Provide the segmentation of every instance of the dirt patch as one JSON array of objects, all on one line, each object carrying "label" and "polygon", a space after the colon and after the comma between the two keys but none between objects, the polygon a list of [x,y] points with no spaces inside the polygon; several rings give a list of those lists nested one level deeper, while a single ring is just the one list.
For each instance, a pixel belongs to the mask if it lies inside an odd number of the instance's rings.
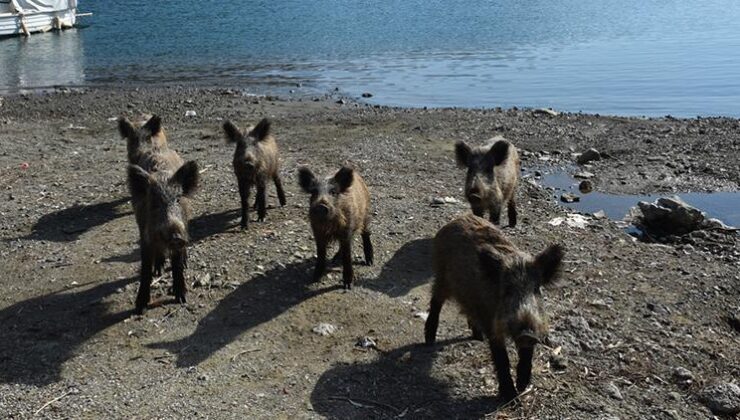
[{"label": "dirt patch", "polygon": [[[545,293],[551,324],[551,346],[537,348],[532,389],[518,407],[497,407],[494,370],[485,344],[469,340],[466,322],[451,304],[443,310],[436,348],[423,348],[423,311],[428,310],[430,239],[443,224],[467,209],[462,196],[463,174],[454,164],[453,143],[460,139],[476,145],[500,133],[522,149],[523,167],[575,164],[575,154],[593,147],[606,156],[589,166],[595,191],[639,194],[668,191],[737,190],[740,177],[740,124],[734,119],[650,120],[569,114],[550,116],[523,110],[412,110],[318,101],[286,101],[242,96],[229,91],[175,88],[132,91],[97,91],[6,98],[0,112],[0,285],[0,415],[9,418],[46,417],[57,418],[148,417],[509,418],[647,418],[703,418],[711,415],[696,397],[703,383],[740,377],[740,337],[729,321],[740,312],[740,256],[725,244],[721,255],[702,248],[637,243],[610,220],[589,219],[585,229],[547,223],[568,213],[549,192],[525,180],[518,189],[519,225],[506,231],[520,247],[534,253],[553,241],[567,247],[564,282]],[[205,168],[201,190],[196,195],[187,281],[190,286],[207,274],[210,280],[191,290],[187,306],[168,304],[169,272],[154,286],[153,297],[163,302],[142,317],[131,316],[137,285],[138,235],[125,184],[126,143],[117,134],[114,118],[123,114],[137,121],[148,112],[162,115],[172,148]],[[359,241],[354,248],[358,280],[352,292],[341,291],[341,273],[335,270],[317,284],[310,284],[315,252],[307,216],[308,198],[295,183],[297,165],[306,164],[325,174],[347,160],[358,168],[371,190],[374,212],[373,233],[377,264],[364,267]],[[282,155],[282,170],[288,205],[280,209],[273,188],[269,188],[267,221],[239,230],[239,200],[231,165],[233,148],[225,144],[220,129],[222,119],[251,124],[270,116]],[[311,331],[320,323],[331,323],[337,330],[325,337]],[[431,206],[438,197],[456,197],[462,201]],[[356,346],[362,338],[372,338],[376,347]],[[678,367],[690,371],[691,380],[675,374]]]}]

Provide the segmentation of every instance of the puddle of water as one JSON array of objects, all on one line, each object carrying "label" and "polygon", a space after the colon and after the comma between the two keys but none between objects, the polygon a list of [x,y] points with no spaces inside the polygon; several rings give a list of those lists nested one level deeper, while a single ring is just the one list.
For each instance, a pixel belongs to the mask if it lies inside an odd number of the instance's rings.
[{"label": "puddle of water", "polygon": [[[561,204],[582,213],[592,214],[602,209],[611,220],[623,220],[628,213],[631,207],[635,207],[639,201],[653,202],[660,197],[676,195],[689,204],[704,211],[711,218],[716,218],[731,226],[740,227],[740,192],[690,193],[673,193],[642,195],[611,194],[594,191],[586,194],[580,192],[578,187],[581,181],[575,178],[566,170],[558,170],[550,172],[543,171],[543,176],[537,180],[539,185],[554,188],[556,198]],[[576,193],[580,198],[580,202],[564,203],[560,200],[560,195],[565,192]]]}]

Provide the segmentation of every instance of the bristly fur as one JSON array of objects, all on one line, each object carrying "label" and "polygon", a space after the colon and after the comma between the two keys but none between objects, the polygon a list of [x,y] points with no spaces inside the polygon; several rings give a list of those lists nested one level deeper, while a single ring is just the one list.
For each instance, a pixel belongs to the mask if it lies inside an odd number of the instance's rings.
[{"label": "bristly fur", "polygon": [[[435,342],[441,308],[447,299],[452,299],[459,303],[462,311],[468,318],[475,338],[488,338],[497,372],[500,393],[505,400],[511,400],[529,384],[531,373],[531,364],[534,345],[547,335],[547,320],[539,298],[541,286],[551,284],[560,270],[565,250],[559,245],[552,245],[535,257],[518,249],[501,231],[488,221],[469,213],[452,221],[440,229],[434,240],[433,265],[435,274],[429,313],[425,326],[425,340],[429,345]],[[520,356],[515,387],[509,369],[509,362],[506,347],[506,338],[511,338],[517,346]]]},{"label": "bristly fur", "polygon": [[340,242],[340,254],[342,258],[344,287],[350,288],[354,278],[351,247],[354,234],[360,231],[363,241],[363,247],[366,263],[373,264],[374,255],[370,235],[370,193],[364,181],[357,171],[344,165],[333,176],[322,179],[317,178],[308,167],[300,167],[298,171],[298,183],[302,190],[310,195],[309,219],[316,243],[318,256],[313,278],[315,282],[321,279],[326,269],[326,258],[327,248],[330,243],[336,241]]},{"label": "bristly fur", "polygon": [[249,208],[248,201],[253,185],[257,190],[257,200],[258,220],[263,221],[266,216],[266,190],[268,181],[272,180],[275,185],[281,207],[287,204],[279,172],[279,153],[277,143],[271,133],[271,124],[269,120],[263,119],[253,128],[249,128],[244,135],[235,124],[229,121],[224,122],[223,127],[227,141],[231,143],[237,143],[233,158],[233,167],[239,189],[241,209],[241,227],[245,230],[248,226],[249,218],[248,214]]}]

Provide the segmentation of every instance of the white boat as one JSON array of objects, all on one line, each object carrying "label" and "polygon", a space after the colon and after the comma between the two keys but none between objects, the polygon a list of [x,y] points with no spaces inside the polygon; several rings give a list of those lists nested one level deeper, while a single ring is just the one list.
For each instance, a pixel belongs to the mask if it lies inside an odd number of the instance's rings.
[{"label": "white boat", "polygon": [[38,32],[46,32],[52,30],[60,30],[73,27],[76,23],[77,13],[77,0],[0,0],[0,36],[27,35]]}]

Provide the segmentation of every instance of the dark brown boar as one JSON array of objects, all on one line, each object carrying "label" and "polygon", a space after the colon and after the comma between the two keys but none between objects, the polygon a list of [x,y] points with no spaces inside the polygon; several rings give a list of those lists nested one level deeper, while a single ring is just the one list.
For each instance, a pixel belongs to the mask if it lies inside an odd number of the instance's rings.
[{"label": "dark brown boar", "polygon": [[[546,318],[541,302],[541,287],[555,282],[559,276],[564,250],[558,245],[551,245],[535,257],[521,251],[502,234],[494,225],[482,218],[468,214],[449,223],[438,232],[433,243],[433,268],[435,273],[429,314],[425,326],[425,342],[430,345],[435,342],[440,312],[445,301],[450,298],[457,301],[473,330],[474,337],[487,337],[497,374],[500,395],[506,402],[513,399],[528,386],[531,378],[532,359],[535,345],[546,337],[548,327]],[[510,372],[510,366],[506,348],[507,336],[512,339],[518,350],[519,358],[515,388]]]},{"label": "dark brown boar", "polygon": [[277,143],[270,132],[271,124],[269,120],[263,119],[254,127],[248,128],[244,134],[231,121],[226,121],[223,125],[227,140],[231,143],[236,143],[236,147],[233,160],[233,167],[237,179],[241,203],[241,226],[244,230],[248,225],[248,201],[252,186],[256,186],[256,192],[257,196],[256,203],[259,221],[264,221],[266,214],[266,190],[268,181],[272,179],[276,188],[280,205],[285,206],[286,200],[279,172],[279,155]]},{"label": "dark brown boar", "polygon": [[299,185],[310,197],[309,217],[317,248],[317,260],[313,277],[313,281],[319,281],[326,270],[327,246],[334,241],[338,241],[340,245],[339,253],[341,257],[343,268],[343,283],[346,289],[350,289],[354,278],[351,248],[354,234],[361,231],[365,260],[368,265],[373,265],[373,247],[371,242],[369,226],[370,218],[370,196],[368,188],[360,175],[351,168],[343,166],[335,175],[319,180],[308,167],[299,167],[298,176]]},{"label": "dark brown boar", "polygon": [[514,227],[517,222],[517,213],[515,196],[519,178],[520,162],[516,147],[506,140],[499,140],[489,147],[480,147],[472,148],[464,142],[460,141],[455,144],[456,161],[460,167],[467,168],[467,173],[465,187],[465,195],[471,206],[473,213],[483,218],[485,211],[489,211],[490,222],[499,225],[501,213],[505,205],[508,207],[508,214],[509,226]]},{"label": "dark brown boar", "polygon": [[[140,128],[135,127],[125,119],[119,119],[119,130],[128,142],[128,183],[137,224],[139,229],[141,254],[140,285],[136,301],[135,311],[140,314],[144,312],[150,300],[150,288],[153,275],[161,272],[165,259],[169,258],[172,266],[173,290],[176,302],[185,303],[186,288],[184,272],[187,262],[186,247],[189,241],[188,224],[190,217],[190,201],[199,183],[199,173],[197,164],[193,161],[185,163],[175,151],[169,149],[164,133],[161,128],[161,120],[155,116]],[[143,143],[151,143],[151,150],[144,150]]]}]

